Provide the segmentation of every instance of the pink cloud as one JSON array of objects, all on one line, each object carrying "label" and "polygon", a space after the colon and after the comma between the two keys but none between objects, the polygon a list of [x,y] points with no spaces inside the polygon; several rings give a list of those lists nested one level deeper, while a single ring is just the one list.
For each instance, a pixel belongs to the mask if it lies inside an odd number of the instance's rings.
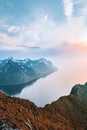
[{"label": "pink cloud", "polygon": [[16,37],[11,37],[9,36],[5,33],[1,33],[0,36],[0,42],[4,43],[8,45],[15,45],[13,44],[17,45],[15,44],[22,42],[20,38]]}]

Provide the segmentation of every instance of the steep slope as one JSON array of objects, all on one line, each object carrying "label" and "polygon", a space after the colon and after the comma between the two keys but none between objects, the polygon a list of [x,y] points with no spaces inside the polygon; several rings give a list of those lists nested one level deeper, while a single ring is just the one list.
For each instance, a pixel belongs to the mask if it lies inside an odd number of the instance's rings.
[{"label": "steep slope", "polygon": [[33,80],[41,78],[43,76],[45,76],[56,71],[56,68],[52,65],[53,64],[45,59],[33,60],[28,59],[20,60],[15,60],[12,58],[7,58],[9,59],[1,60],[0,61],[0,86],[16,85],[21,84],[27,83]]},{"label": "steep slope", "polygon": [[[32,67],[36,72],[39,73],[42,78],[42,77],[54,72],[58,69],[55,66],[53,66],[53,64],[51,62],[43,58],[41,58],[37,60],[31,60],[29,59],[29,60],[27,60],[28,61],[24,60],[25,63],[26,65],[26,66],[29,66]],[[25,61],[26,61],[26,62]]]},{"label": "steep slope", "polygon": [[21,63],[16,62],[11,59],[9,59],[7,63],[4,65],[3,66],[0,73],[0,85],[4,86],[3,85],[9,86],[7,85],[13,85],[22,84],[30,81],[34,79],[39,78],[39,74],[36,73],[32,68],[21,65],[19,64]]},{"label": "steep slope", "polygon": [[31,102],[30,101],[18,98],[13,98],[9,97],[4,94],[0,93],[0,126],[1,130],[3,126],[4,129],[4,125],[6,127],[12,128],[14,130],[18,129],[18,128],[22,130],[87,130],[87,94],[86,96],[87,90],[87,84],[83,85],[77,85],[73,87],[71,92],[69,96],[62,97],[58,100],[49,105],[49,104],[47,105],[43,108],[39,108],[37,107]]}]

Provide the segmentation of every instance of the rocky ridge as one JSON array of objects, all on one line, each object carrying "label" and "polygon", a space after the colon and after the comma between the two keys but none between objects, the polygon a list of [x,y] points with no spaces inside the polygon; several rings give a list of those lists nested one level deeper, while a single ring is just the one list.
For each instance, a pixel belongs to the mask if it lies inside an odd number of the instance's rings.
[{"label": "rocky ridge", "polygon": [[58,100],[46,105],[45,107],[41,108],[36,106],[31,102],[30,101],[18,98],[10,97],[2,93],[0,93],[0,129],[3,130],[5,129],[3,128],[7,128],[6,130],[46,130],[87,130],[87,83],[84,85],[75,85],[72,89],[70,95],[62,97]]}]

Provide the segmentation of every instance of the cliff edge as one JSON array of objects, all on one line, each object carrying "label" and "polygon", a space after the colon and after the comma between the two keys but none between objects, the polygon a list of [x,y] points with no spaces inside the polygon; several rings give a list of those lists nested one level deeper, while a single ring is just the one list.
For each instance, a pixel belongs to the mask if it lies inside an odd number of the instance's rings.
[{"label": "cliff edge", "polygon": [[70,95],[62,97],[58,100],[46,105],[45,107],[41,108],[40,108],[36,106],[31,102],[27,100],[18,98],[10,97],[2,93],[0,93],[0,129],[2,130],[6,129],[7,130],[29,130],[87,130],[87,82],[85,85],[81,85],[79,84],[74,86],[71,91]]}]

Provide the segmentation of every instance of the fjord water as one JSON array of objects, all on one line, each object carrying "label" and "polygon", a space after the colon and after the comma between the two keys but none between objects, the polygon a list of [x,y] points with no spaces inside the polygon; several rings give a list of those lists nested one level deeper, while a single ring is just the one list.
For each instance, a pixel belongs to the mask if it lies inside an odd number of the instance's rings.
[{"label": "fjord water", "polygon": [[87,80],[87,62],[86,57],[82,55],[83,56],[79,55],[75,55],[59,57],[50,59],[54,65],[58,68],[57,72],[53,73],[46,77],[42,78],[38,80],[33,84],[24,88],[21,92],[20,94],[16,95],[15,96],[31,100],[33,102],[38,106],[43,106],[47,104],[47,103],[51,103],[53,101],[58,99],[59,97],[64,96],[69,94],[71,90],[74,85],[79,83],[80,84],[85,84],[85,83]]}]

